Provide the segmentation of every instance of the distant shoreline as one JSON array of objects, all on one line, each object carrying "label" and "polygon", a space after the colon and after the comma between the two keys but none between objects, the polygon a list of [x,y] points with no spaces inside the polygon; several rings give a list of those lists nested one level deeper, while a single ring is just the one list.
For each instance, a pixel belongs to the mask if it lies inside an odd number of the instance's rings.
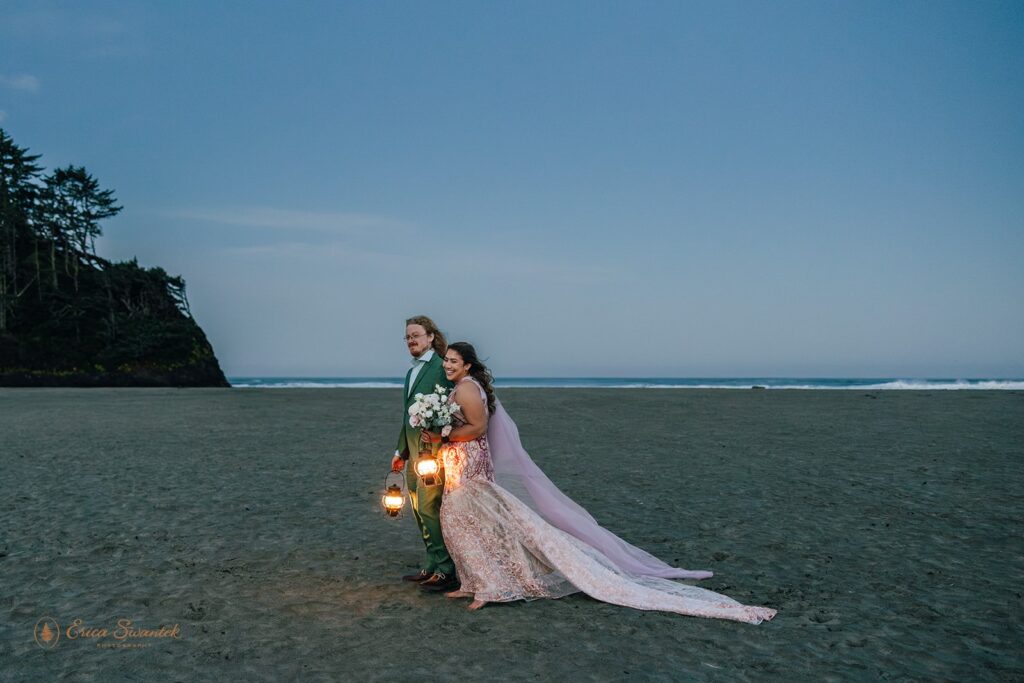
[{"label": "distant shoreline", "polygon": [[[850,390],[884,391],[889,390],[1013,390],[1024,391],[1024,379],[1008,378],[975,378],[963,379],[941,378],[915,379],[895,378],[569,378],[508,378],[495,380],[495,387],[500,389],[531,388],[662,389],[747,389]],[[382,377],[228,377],[234,388],[314,388],[373,389],[402,388],[402,378]]]}]

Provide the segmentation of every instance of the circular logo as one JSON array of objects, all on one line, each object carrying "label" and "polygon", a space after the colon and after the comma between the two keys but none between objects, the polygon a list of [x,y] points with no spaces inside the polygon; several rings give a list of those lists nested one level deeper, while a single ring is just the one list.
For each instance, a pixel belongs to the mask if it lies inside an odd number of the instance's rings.
[{"label": "circular logo", "polygon": [[55,647],[60,638],[60,627],[56,620],[49,617],[42,617],[37,621],[34,631],[34,638],[36,643],[41,647],[45,649],[51,649]]}]

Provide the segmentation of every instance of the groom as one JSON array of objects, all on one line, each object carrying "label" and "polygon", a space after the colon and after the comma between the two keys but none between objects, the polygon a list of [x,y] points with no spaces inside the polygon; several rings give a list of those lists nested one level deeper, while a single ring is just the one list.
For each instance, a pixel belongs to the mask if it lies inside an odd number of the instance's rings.
[{"label": "groom", "polygon": [[425,316],[417,316],[406,320],[405,341],[412,357],[412,367],[405,377],[403,421],[397,447],[392,462],[392,470],[398,472],[405,466],[406,481],[413,513],[426,547],[427,558],[425,568],[416,574],[402,576],[403,580],[419,583],[421,587],[434,591],[452,590],[458,586],[454,564],[444,543],[440,522],[440,509],[444,485],[443,472],[438,484],[431,486],[424,486],[414,470],[421,448],[435,456],[440,445],[421,441],[422,430],[410,427],[408,410],[418,392],[426,394],[435,392],[435,384],[450,389],[454,386],[443,373],[442,358],[447,349],[447,342],[432,320]]}]

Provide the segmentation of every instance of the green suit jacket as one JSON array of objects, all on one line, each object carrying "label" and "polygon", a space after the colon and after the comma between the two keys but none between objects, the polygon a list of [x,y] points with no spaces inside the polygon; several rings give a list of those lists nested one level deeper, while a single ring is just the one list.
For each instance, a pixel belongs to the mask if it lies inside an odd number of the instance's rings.
[{"label": "green suit jacket", "polygon": [[404,460],[419,452],[421,444],[432,446],[432,450],[437,450],[439,444],[427,444],[421,441],[421,429],[410,427],[408,409],[412,404],[417,393],[429,394],[435,391],[435,386],[440,385],[450,390],[455,386],[444,375],[442,364],[442,359],[435,351],[432,357],[419,372],[414,385],[410,391],[409,382],[413,367],[406,374],[403,390],[404,406],[402,428],[400,433],[396,450]]}]

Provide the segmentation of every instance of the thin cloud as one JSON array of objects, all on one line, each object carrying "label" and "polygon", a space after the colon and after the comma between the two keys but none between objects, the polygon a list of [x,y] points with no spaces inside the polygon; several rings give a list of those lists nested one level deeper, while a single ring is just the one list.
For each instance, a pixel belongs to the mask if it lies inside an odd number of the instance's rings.
[{"label": "thin cloud", "polygon": [[90,38],[98,38],[121,35],[128,32],[129,28],[125,20],[139,13],[130,6],[118,10],[119,18],[109,14],[99,14],[87,7],[71,7],[62,8],[51,7],[9,12],[4,16],[4,32],[48,38],[66,38],[78,36]]},{"label": "thin cloud", "polygon": [[286,230],[303,230],[341,234],[376,232],[383,230],[402,233],[415,227],[410,223],[382,215],[350,212],[318,212],[281,209],[266,207],[237,207],[232,208],[197,209],[173,211],[171,216],[221,225]]},{"label": "thin cloud", "polygon": [[3,110],[0,110],[0,123],[2,123],[6,120],[7,116],[7,112]]},{"label": "thin cloud", "polygon": [[595,285],[610,281],[616,276],[610,268],[590,263],[580,263],[562,259],[555,260],[530,254],[514,255],[503,253],[499,256],[493,252],[461,253],[459,267],[474,272],[480,276],[498,278],[508,281],[515,281],[522,278],[535,279],[571,285]]},{"label": "thin cloud", "polygon": [[31,92],[35,92],[39,90],[40,84],[39,79],[34,76],[27,74],[21,74],[8,76],[0,74],[0,85],[10,89]]},{"label": "thin cloud", "polygon": [[0,25],[0,39],[24,41],[35,43],[61,43],[83,56],[100,57],[120,57],[145,52],[145,39],[153,23],[148,18],[151,12],[137,3],[129,3],[104,13],[97,13],[93,8],[72,6],[63,8],[47,7],[6,13]]},{"label": "thin cloud", "polygon": [[[519,282],[525,280],[584,286],[601,284],[615,279],[616,275],[610,268],[589,263],[579,263],[527,255],[519,256],[488,251],[460,250],[456,262],[447,263],[444,268],[457,266],[462,271],[475,277],[496,279],[501,282]],[[339,242],[320,244],[293,241],[276,244],[227,247],[220,250],[224,256],[246,258],[270,258],[277,262],[307,262],[327,264],[350,263],[389,269],[418,251],[415,245],[410,250],[392,249],[370,249]],[[444,264],[446,256],[438,249],[436,262]]]},{"label": "thin cloud", "polygon": [[222,254],[229,256],[260,258],[269,257],[275,260],[294,261],[307,260],[372,264],[383,266],[394,264],[399,254],[355,247],[351,245],[338,243],[322,244],[311,244],[303,242],[288,242],[276,244],[227,247],[220,250]]}]

